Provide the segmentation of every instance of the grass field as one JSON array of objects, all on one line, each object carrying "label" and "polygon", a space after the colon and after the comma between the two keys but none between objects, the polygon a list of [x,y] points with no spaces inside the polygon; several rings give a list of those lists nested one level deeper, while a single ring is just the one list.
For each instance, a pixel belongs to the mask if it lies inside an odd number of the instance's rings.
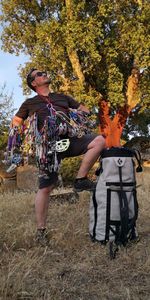
[{"label": "grass field", "polygon": [[144,174],[138,174],[138,184],[142,184],[138,189],[138,199],[140,208],[139,213],[139,217],[137,225],[140,237],[139,243],[120,250],[115,260],[110,260],[108,253],[108,247],[97,244],[90,241],[88,233],[88,221],[89,193],[81,193],[80,200],[75,203],[65,201],[52,201],[49,208],[48,223],[49,234],[51,242],[49,247],[41,248],[36,246],[33,240],[35,229],[34,202],[34,193],[25,193],[17,192],[13,194],[1,194],[0,199],[0,300],[10,299],[59,300],[138,300],[146,300],[150,299],[150,220],[149,216],[150,212],[150,202],[149,198],[150,190],[150,172],[147,167]]}]

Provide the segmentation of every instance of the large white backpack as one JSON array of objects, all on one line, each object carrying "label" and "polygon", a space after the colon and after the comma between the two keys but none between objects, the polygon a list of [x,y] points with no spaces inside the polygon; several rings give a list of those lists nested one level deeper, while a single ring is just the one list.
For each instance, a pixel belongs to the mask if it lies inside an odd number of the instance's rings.
[{"label": "large white backpack", "polygon": [[137,237],[136,228],[136,222],[138,215],[138,204],[136,194],[135,163],[133,159],[135,155],[139,164],[136,171],[142,171],[139,158],[136,152],[123,147],[121,148],[114,148],[106,149],[101,153],[100,166],[98,174],[96,189],[93,193],[90,202],[89,219],[89,229],[90,235],[93,241],[97,241],[105,244],[108,241],[113,242],[117,245],[121,244],[125,246],[129,239],[133,239]]}]

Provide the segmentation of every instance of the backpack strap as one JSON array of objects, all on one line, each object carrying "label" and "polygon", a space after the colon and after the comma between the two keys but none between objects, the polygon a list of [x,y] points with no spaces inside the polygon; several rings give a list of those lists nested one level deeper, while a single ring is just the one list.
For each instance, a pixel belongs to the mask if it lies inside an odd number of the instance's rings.
[{"label": "backpack strap", "polygon": [[136,149],[133,149],[132,152],[138,163],[138,165],[136,169],[136,172],[142,172],[143,171],[142,164],[142,160],[140,151]]},{"label": "backpack strap", "polygon": [[122,174],[122,167],[119,167],[119,171],[120,185],[120,189],[121,190],[117,191],[119,197],[120,209],[121,228],[121,229],[120,233],[117,239],[120,241],[125,245],[127,241],[128,225],[129,215],[128,202],[127,198],[126,193],[123,189]]}]

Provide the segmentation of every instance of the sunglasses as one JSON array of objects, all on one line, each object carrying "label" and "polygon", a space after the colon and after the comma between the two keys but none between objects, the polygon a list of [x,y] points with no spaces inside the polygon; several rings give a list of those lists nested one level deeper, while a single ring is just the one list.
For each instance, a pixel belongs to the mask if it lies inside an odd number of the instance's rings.
[{"label": "sunglasses", "polygon": [[35,74],[36,75],[31,78],[31,82],[37,77],[47,76],[47,72],[43,71],[44,72],[38,72]]}]

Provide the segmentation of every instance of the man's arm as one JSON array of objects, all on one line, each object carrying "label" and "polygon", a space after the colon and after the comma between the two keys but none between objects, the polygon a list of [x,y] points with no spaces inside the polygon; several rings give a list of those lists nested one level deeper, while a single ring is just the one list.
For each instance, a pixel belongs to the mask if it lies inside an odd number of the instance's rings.
[{"label": "man's arm", "polygon": [[10,128],[11,127],[13,127],[22,125],[24,120],[21,118],[17,116],[14,116],[11,122]]},{"label": "man's arm", "polygon": [[65,94],[65,96],[68,100],[69,107],[73,109],[75,109],[88,113],[90,113],[89,109],[81,103],[80,103],[73,98],[67,95],[67,97]]},{"label": "man's arm", "polygon": [[78,110],[88,113],[90,113],[89,109],[85,106],[81,104],[80,105],[78,108]]}]

